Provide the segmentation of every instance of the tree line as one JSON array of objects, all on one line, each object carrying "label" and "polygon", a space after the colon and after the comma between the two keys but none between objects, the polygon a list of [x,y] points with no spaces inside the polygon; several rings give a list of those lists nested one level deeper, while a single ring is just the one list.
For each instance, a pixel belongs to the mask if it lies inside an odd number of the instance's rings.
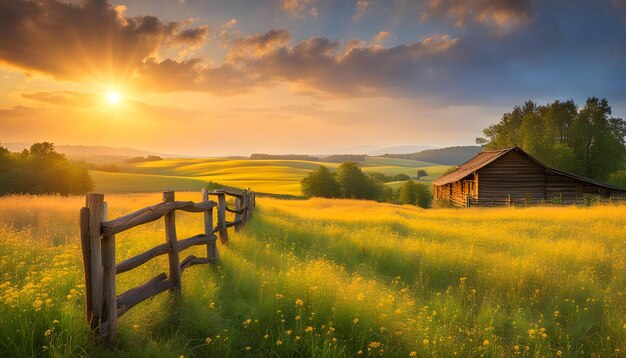
[{"label": "tree line", "polygon": [[[375,200],[381,202],[418,205],[425,208],[430,207],[432,200],[432,195],[427,185],[412,181],[405,173],[390,177],[382,173],[364,173],[355,162],[343,162],[335,172],[331,172],[327,167],[322,165],[316,170],[308,174],[301,182],[301,190],[304,196],[309,197],[341,198]],[[391,179],[406,180],[402,186],[397,191],[383,184]]]},{"label": "tree line", "polygon": [[483,130],[484,137],[477,138],[476,142],[490,149],[499,149],[515,146],[519,147],[543,163],[551,167],[590,178],[610,182],[617,185],[626,186],[626,123],[623,119],[613,117],[611,108],[607,100],[593,97],[588,99],[583,107],[579,108],[573,100],[557,101],[544,105],[538,105],[530,100],[521,106],[514,107],[512,111],[504,114],[499,122],[490,126]]},{"label": "tree line", "polygon": [[56,152],[53,144],[48,142],[34,143],[30,148],[17,153],[10,152],[7,148],[0,145],[0,195],[19,193],[24,194],[61,194],[65,195],[76,194],[83,194],[93,189],[93,182],[85,164],[71,164],[63,154]]}]

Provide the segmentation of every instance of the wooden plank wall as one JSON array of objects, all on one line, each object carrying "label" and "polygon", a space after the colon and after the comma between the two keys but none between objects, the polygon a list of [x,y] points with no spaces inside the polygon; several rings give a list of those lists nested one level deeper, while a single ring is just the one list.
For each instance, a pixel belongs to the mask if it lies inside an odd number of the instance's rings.
[{"label": "wooden plank wall", "polygon": [[545,169],[519,152],[511,151],[502,157],[482,168],[478,170],[478,175],[480,179],[478,194],[479,199],[488,199],[505,197],[509,195],[513,198],[524,198],[528,197],[536,200],[545,198]]}]

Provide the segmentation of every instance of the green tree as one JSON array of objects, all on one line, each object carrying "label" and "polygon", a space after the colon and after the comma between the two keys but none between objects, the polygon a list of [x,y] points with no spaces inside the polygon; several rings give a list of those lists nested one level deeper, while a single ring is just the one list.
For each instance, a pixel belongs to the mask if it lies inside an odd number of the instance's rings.
[{"label": "green tree", "polygon": [[432,195],[427,185],[422,183],[417,183],[411,180],[405,182],[399,190],[398,199],[399,204],[408,204],[417,205],[423,208],[427,208],[430,207],[432,200]]},{"label": "green tree", "polygon": [[380,196],[382,191],[382,185],[363,173],[356,163],[352,162],[344,162],[339,167],[336,174],[341,190],[341,196],[345,198],[377,200]]},{"label": "green tree", "polygon": [[335,198],[340,196],[340,189],[339,184],[332,173],[324,166],[320,166],[317,170],[312,172],[306,177],[301,180],[301,190],[304,195],[308,197],[318,197]]},{"label": "green tree", "polygon": [[93,188],[93,182],[85,164],[71,164],[64,155],[57,152],[51,142],[34,143],[29,150],[25,149],[20,153],[10,153],[4,148],[0,148],[0,171],[4,174],[0,176],[0,194],[17,193],[46,194],[58,193],[63,195],[85,193]]},{"label": "green tree", "polygon": [[571,143],[578,165],[582,174],[588,177],[603,180],[607,179],[609,174],[624,166],[626,154],[626,148],[624,140],[626,133],[626,123],[621,119],[608,117],[613,113],[606,99],[588,98],[585,106],[577,115],[572,125]]},{"label": "green tree", "polygon": [[608,176],[607,183],[614,185],[619,187],[626,188],[626,169],[622,169],[612,173]]},{"label": "green tree", "polygon": [[426,170],[422,169],[418,169],[417,173],[417,177],[418,181],[421,177],[425,176],[428,176],[428,174]]},{"label": "green tree", "polygon": [[618,118],[611,118],[611,109],[605,99],[589,98],[584,108],[579,112],[577,106],[572,100],[564,101],[555,101],[543,106],[538,106],[528,101],[523,107],[515,107],[512,112],[504,114],[499,123],[490,126],[483,131],[484,138],[477,138],[477,143],[484,145],[489,149],[500,149],[513,146],[518,146],[543,163],[551,167],[597,179],[603,180],[607,178],[608,174],[618,169],[626,163],[626,147],[624,140],[626,133],[626,122]]},{"label": "green tree", "polygon": [[393,180],[391,181],[401,181],[410,180],[410,179],[409,175],[402,173],[396,175],[392,178]]}]

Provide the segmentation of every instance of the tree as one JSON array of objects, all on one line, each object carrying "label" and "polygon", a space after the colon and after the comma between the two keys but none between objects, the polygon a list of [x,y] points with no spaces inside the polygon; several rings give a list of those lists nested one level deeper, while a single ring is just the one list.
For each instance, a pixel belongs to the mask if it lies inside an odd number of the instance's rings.
[{"label": "tree", "polygon": [[422,183],[417,183],[411,180],[405,182],[399,190],[399,194],[398,201],[401,204],[408,204],[417,205],[423,208],[427,208],[430,207],[432,200],[432,195],[427,185]]},{"label": "tree", "polygon": [[619,187],[626,188],[626,169],[622,169],[610,174],[607,180],[607,183],[614,185]]},{"label": "tree", "polygon": [[578,114],[572,125],[571,144],[581,173],[587,177],[605,180],[609,174],[624,166],[626,154],[626,147],[624,141],[626,134],[626,124],[623,120],[615,118],[609,118],[612,110],[605,99],[600,100],[596,97],[587,99],[585,107]]},{"label": "tree", "polygon": [[71,164],[63,154],[56,152],[53,143],[43,142],[32,144],[30,150],[26,149],[19,153],[11,153],[5,148],[0,147],[0,170],[2,174],[0,178],[0,194],[17,193],[46,194],[58,193],[66,195],[71,194],[83,194],[93,188],[93,182],[85,164]]},{"label": "tree", "polygon": [[374,200],[379,198],[382,191],[382,184],[375,181],[363,173],[356,163],[352,162],[344,162],[339,167],[336,174],[341,190],[341,196],[345,198],[362,199],[367,199]]},{"label": "tree", "polygon": [[301,180],[301,189],[303,194],[308,197],[318,197],[335,198],[340,196],[340,187],[334,175],[324,166],[320,166],[317,170],[312,172],[306,177]]},{"label": "tree", "polygon": [[393,180],[394,181],[403,181],[410,180],[410,179],[409,175],[402,173],[396,175],[392,178]]},{"label": "tree", "polygon": [[428,176],[428,172],[427,174],[426,170],[422,169],[418,169],[417,174],[417,178],[419,181],[420,177],[427,176]]},{"label": "tree", "polygon": [[477,143],[485,145],[489,149],[500,149],[513,146],[518,146],[543,163],[551,167],[601,180],[605,180],[609,174],[626,165],[626,147],[624,140],[626,133],[626,122],[618,118],[611,118],[611,109],[606,99],[589,98],[584,108],[579,111],[573,100],[563,101],[555,101],[543,106],[538,106],[530,101],[521,107],[515,107],[512,112],[504,114],[499,123],[490,126],[483,131],[484,138],[477,138]]}]

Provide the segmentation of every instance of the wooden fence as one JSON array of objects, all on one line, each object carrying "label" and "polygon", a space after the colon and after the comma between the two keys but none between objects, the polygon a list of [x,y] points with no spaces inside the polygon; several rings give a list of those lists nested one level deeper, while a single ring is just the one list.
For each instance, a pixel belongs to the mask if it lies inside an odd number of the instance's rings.
[{"label": "wooden fence", "polygon": [[467,196],[465,206],[468,207],[504,207],[517,206],[515,207],[532,206],[571,205],[588,206],[598,204],[626,204],[626,197],[602,197],[595,195],[589,195],[587,196],[579,196],[574,199],[570,198],[565,199],[561,196],[546,200],[544,199],[522,198],[517,198],[509,196],[504,197],[482,198],[474,198],[470,196]]},{"label": "wooden fence", "polygon": [[[237,231],[248,220],[255,206],[255,192],[244,190],[240,193],[221,190],[209,191],[205,189],[202,192],[202,201],[198,203],[187,201],[175,201],[175,193],[171,191],[163,192],[163,202],[107,222],[107,206],[103,194],[91,193],[86,195],[86,206],[80,210],[80,227],[86,286],[87,319],[97,338],[110,342],[116,339],[119,317],[136,305],[168,289],[179,295],[181,288],[181,273],[188,267],[199,264],[215,263],[220,259],[216,244],[217,232],[223,245],[228,242],[228,227],[234,227]],[[116,264],[115,235],[129,229],[163,218],[165,226],[165,242],[145,252]],[[144,284],[117,295],[116,290],[116,275],[137,268],[155,257],[166,254],[169,259],[169,274],[161,273]],[[175,214],[177,210],[204,214],[204,232],[189,238],[177,240]],[[207,257],[198,257],[191,255],[180,261],[179,252],[196,245],[206,245]],[[226,196],[235,196],[235,209],[227,207]],[[226,221],[226,212],[235,213],[233,221]],[[213,208],[217,208],[217,225],[213,225]],[[209,196],[217,196],[217,202],[209,200]]]}]

